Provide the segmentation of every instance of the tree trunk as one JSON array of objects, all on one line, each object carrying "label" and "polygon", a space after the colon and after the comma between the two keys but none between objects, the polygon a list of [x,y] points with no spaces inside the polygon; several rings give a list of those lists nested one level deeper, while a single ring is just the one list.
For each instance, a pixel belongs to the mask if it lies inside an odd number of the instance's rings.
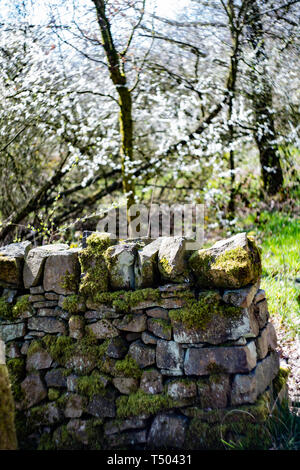
[{"label": "tree trunk", "polygon": [[264,46],[264,35],[259,6],[256,0],[253,0],[250,4],[248,19],[248,35],[249,41],[255,53],[254,61],[251,73],[252,87],[252,100],[256,123],[255,128],[254,136],[259,152],[260,161],[264,188],[268,195],[273,195],[279,192],[283,184],[283,176],[278,148],[276,141],[276,134],[273,115],[270,110],[272,109],[272,89],[268,77],[265,65],[266,58],[266,54]]}]

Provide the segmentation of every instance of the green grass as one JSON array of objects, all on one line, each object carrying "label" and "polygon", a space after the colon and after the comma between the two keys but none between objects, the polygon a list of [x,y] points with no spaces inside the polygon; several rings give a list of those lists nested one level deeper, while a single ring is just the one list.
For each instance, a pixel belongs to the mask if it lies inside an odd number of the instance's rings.
[{"label": "green grass", "polygon": [[267,295],[270,315],[277,316],[291,337],[300,334],[300,283],[295,280],[300,277],[300,222],[295,216],[282,213],[278,212],[262,212],[259,217],[259,223],[254,224],[254,219],[255,215],[248,216],[247,221],[244,221],[244,228],[252,234],[256,236],[262,248],[262,255],[263,271],[262,275],[261,288],[265,290]]}]

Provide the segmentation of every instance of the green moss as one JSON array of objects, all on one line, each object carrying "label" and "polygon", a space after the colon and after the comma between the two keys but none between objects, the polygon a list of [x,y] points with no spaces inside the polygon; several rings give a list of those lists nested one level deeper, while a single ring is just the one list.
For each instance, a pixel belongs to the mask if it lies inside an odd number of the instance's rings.
[{"label": "green moss", "polygon": [[50,433],[47,432],[47,433],[42,434],[41,438],[40,438],[37,450],[47,451],[56,450],[55,444],[52,437]]},{"label": "green moss", "polygon": [[218,383],[218,379],[220,378],[220,374],[222,374],[226,373],[226,369],[220,365],[219,365],[214,362],[210,362],[208,366],[207,367],[208,374],[210,375],[210,379],[212,376],[212,380],[214,383]]},{"label": "green moss", "polygon": [[5,450],[15,450],[17,447],[17,441],[14,420],[14,404],[10,386],[8,371],[6,365],[0,365],[0,449]]},{"label": "green moss", "polygon": [[169,316],[173,321],[180,322],[186,327],[190,329],[205,329],[212,320],[214,316],[218,315],[224,317],[235,319],[239,319],[243,311],[239,308],[225,304],[222,300],[219,294],[214,291],[207,291],[199,294],[199,299],[187,299],[185,307],[180,309],[172,310],[169,312]]},{"label": "green moss", "polygon": [[30,343],[30,344],[27,351],[27,356],[28,358],[32,356],[34,354],[44,349],[45,349],[44,346],[43,342],[40,340],[35,340]]},{"label": "green moss", "polygon": [[67,336],[63,335],[58,337],[47,335],[42,340],[46,347],[50,355],[54,361],[61,365],[65,365],[66,361],[73,355],[75,351],[75,347],[74,340]]},{"label": "green moss", "polygon": [[152,321],[152,323],[156,323],[162,328],[162,332],[166,335],[170,335],[168,334],[172,333],[172,327],[168,320],[159,318],[153,318]]},{"label": "green moss", "polygon": [[11,389],[15,400],[21,402],[24,397],[21,387],[21,383],[25,378],[26,373],[25,370],[25,362],[23,358],[16,358],[7,360],[7,367],[9,372],[9,376],[11,384]]},{"label": "green moss", "polygon": [[280,393],[282,389],[286,386],[288,377],[290,372],[289,369],[282,367],[280,367],[279,371],[276,377],[273,381],[273,385],[274,399],[278,398],[277,397]]},{"label": "green moss", "polygon": [[68,312],[72,314],[74,314],[85,311],[85,306],[84,299],[82,296],[74,294],[74,295],[67,296],[64,300],[62,304],[62,308]]},{"label": "green moss", "polygon": [[16,258],[10,257],[0,252],[0,279],[6,286],[7,282],[12,283],[19,283],[19,273],[18,266]]},{"label": "green moss", "polygon": [[108,279],[109,275],[104,254],[105,250],[110,246],[111,242],[108,236],[95,233],[87,238],[87,247],[80,252],[79,259],[82,273],[85,273],[80,283],[79,292],[86,296],[92,298],[99,292],[104,292],[108,290]]},{"label": "green moss", "polygon": [[5,299],[1,298],[0,299],[0,318],[2,319],[9,320],[13,321],[15,318],[12,312],[12,305],[8,303]]},{"label": "green moss", "polygon": [[166,274],[169,275],[172,273],[172,267],[169,262],[165,257],[162,257],[159,261],[161,267]]},{"label": "green moss", "polygon": [[79,377],[77,381],[77,391],[90,399],[95,395],[101,393],[105,388],[107,380],[111,380],[108,376],[102,375],[98,372],[93,371],[92,375]]},{"label": "green moss", "polygon": [[144,392],[140,390],[135,393],[131,394],[128,396],[122,396],[118,398],[116,402],[117,408],[117,417],[122,418],[126,418],[132,416],[136,416],[144,413],[151,414],[155,414],[160,411],[168,409],[173,406],[173,400],[166,394],[153,395],[149,395]]},{"label": "green moss", "polygon": [[60,391],[57,389],[53,388],[49,388],[48,391],[48,398],[50,401],[54,401],[58,399],[60,396]]},{"label": "green moss", "polygon": [[12,310],[14,317],[18,317],[22,314],[28,311],[31,312],[32,310],[32,306],[30,302],[29,301],[29,295],[25,295],[23,296],[17,300],[16,304],[13,306]]},{"label": "green moss", "polygon": [[114,374],[117,376],[135,378],[140,378],[142,374],[142,372],[138,365],[134,359],[128,355],[126,355],[126,357],[122,360],[120,360],[116,361],[114,370]]},{"label": "green moss", "polygon": [[94,298],[95,302],[104,303],[116,308],[117,311],[123,312],[130,311],[131,307],[136,307],[140,303],[146,301],[156,301],[159,303],[161,299],[159,289],[146,288],[144,289],[140,289],[133,291],[122,291],[99,293]]},{"label": "green moss", "polygon": [[75,294],[78,290],[79,279],[80,273],[69,273],[69,271],[66,271],[66,274],[63,276],[62,277],[60,282],[60,286],[64,289],[71,292],[75,292]]}]

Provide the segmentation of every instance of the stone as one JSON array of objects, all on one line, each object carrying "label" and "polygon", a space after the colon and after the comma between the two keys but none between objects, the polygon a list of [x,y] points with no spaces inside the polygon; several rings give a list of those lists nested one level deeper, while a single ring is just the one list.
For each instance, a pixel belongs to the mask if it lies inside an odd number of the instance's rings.
[{"label": "stone", "polygon": [[72,315],[74,316],[71,316],[68,323],[69,325],[69,336],[74,339],[78,340],[82,338],[84,334],[84,331],[85,323],[83,318],[77,315]]},{"label": "stone", "polygon": [[228,239],[218,241],[210,249],[202,249],[193,253],[189,259],[188,263],[198,287],[221,288],[229,288],[238,289],[246,286],[249,284],[255,284],[261,274],[261,260],[259,251],[254,242],[250,240],[245,232],[233,236]]},{"label": "stone", "polygon": [[24,395],[23,407],[30,408],[40,402],[47,397],[47,391],[39,375],[37,374],[30,374],[22,381],[21,386],[22,391]]},{"label": "stone", "polygon": [[143,428],[147,425],[147,420],[138,416],[138,417],[129,418],[125,420],[119,420],[117,421],[115,420],[105,423],[104,428],[104,434],[106,435],[110,435],[115,434],[131,429],[138,429]]},{"label": "stone", "polygon": [[123,359],[127,353],[128,349],[128,346],[126,341],[121,337],[115,337],[110,340],[108,344],[106,352],[107,356],[116,359]]},{"label": "stone", "polygon": [[157,343],[158,338],[151,334],[146,331],[144,332],[143,332],[141,337],[142,341],[146,344],[149,344],[156,345]]},{"label": "stone", "polygon": [[261,330],[260,335],[256,340],[256,346],[258,357],[259,359],[263,359],[267,355],[269,351],[275,351],[277,346],[277,337],[275,329],[272,323],[268,322],[270,323],[267,323],[266,327]]},{"label": "stone", "polygon": [[98,339],[103,339],[112,338],[118,336],[119,334],[118,330],[115,328],[109,320],[104,319],[94,323],[93,323],[87,326],[87,330],[92,332],[94,336]]},{"label": "stone", "polygon": [[63,414],[59,408],[55,403],[48,403],[38,407],[38,411],[34,408],[29,411],[27,418],[33,427],[52,426],[62,421],[63,419]]},{"label": "stone", "polygon": [[7,289],[3,289],[2,297],[6,302],[10,304],[14,303],[15,298],[17,297],[18,291],[19,290],[13,289],[9,289],[5,288]]},{"label": "stone", "polygon": [[179,292],[181,292],[188,291],[190,288],[190,283],[188,282],[184,282],[186,283],[174,284],[166,284],[158,287],[159,291],[163,294],[169,297],[177,296],[175,295]]},{"label": "stone", "polygon": [[129,395],[137,390],[139,385],[138,380],[134,378],[121,377],[117,377],[113,379],[113,383],[120,393],[123,394]]},{"label": "stone", "polygon": [[5,365],[6,361],[5,356],[5,345],[4,340],[3,342],[0,338],[0,365]]},{"label": "stone", "polygon": [[93,416],[100,418],[114,418],[116,414],[115,403],[115,394],[112,392],[107,392],[104,394],[98,394],[94,395],[87,408],[87,412]]},{"label": "stone", "polygon": [[45,300],[45,296],[40,294],[36,294],[38,295],[30,295],[28,299],[30,303],[39,302],[44,302]]},{"label": "stone", "polygon": [[108,446],[111,448],[117,447],[119,448],[132,446],[134,447],[145,444],[147,441],[147,434],[146,430],[139,430],[141,431],[136,431],[124,432],[120,434],[107,436],[106,438],[108,441]]},{"label": "stone", "polygon": [[44,294],[45,291],[44,290],[43,286],[34,286],[36,287],[31,287],[30,290],[30,294],[35,295],[40,294]]},{"label": "stone", "polygon": [[136,341],[136,340],[141,338],[141,333],[127,333],[125,339],[126,337],[126,341],[131,342]]},{"label": "stone", "polygon": [[45,299],[53,301],[59,301],[60,296],[58,294],[51,292],[46,292],[45,295]]},{"label": "stone", "polygon": [[29,342],[24,342],[21,347],[21,351],[20,349],[22,355],[26,355],[29,347]]},{"label": "stone", "polygon": [[0,285],[7,287],[14,286],[18,287],[22,287],[22,274],[23,270],[24,260],[28,253],[32,245],[29,241],[15,243],[0,247]]},{"label": "stone", "polygon": [[80,267],[78,257],[78,253],[81,249],[76,248],[66,250],[54,253],[48,256],[45,264],[44,271],[43,286],[45,291],[52,291],[58,294],[62,294],[67,295],[76,293],[79,281],[80,271]]},{"label": "stone", "polygon": [[159,307],[156,307],[148,309],[147,308],[146,313],[147,315],[153,318],[159,318],[167,320],[169,319],[168,312],[168,310],[164,308]]},{"label": "stone", "polygon": [[252,305],[248,308],[241,309],[240,316],[230,316],[223,313],[221,305],[220,308],[220,312],[213,315],[210,321],[206,324],[204,328],[189,328],[187,327],[179,321],[172,319],[173,332],[175,341],[181,343],[204,343],[204,342],[215,345],[227,342],[228,341],[235,341],[242,337],[247,338],[253,338],[257,336],[259,332],[259,328],[257,319],[254,313],[254,307]]},{"label": "stone", "polygon": [[137,252],[137,257],[136,262],[134,267],[135,281],[135,288],[141,288],[152,287],[155,283],[157,276],[158,269],[157,265],[158,253],[159,249],[162,239],[160,238],[147,245]]},{"label": "stone", "polygon": [[67,360],[66,364],[66,368],[71,369],[73,370],[75,374],[82,375],[86,375],[90,373],[96,366],[96,361],[92,358],[88,357],[86,354],[82,353],[75,353],[72,357]]},{"label": "stone", "polygon": [[55,318],[51,317],[44,317],[40,318],[36,317],[29,318],[27,327],[31,330],[35,330],[42,331],[46,333],[58,333],[65,334],[66,330],[65,324],[61,321]]},{"label": "stone", "polygon": [[174,341],[170,341],[158,340],[157,344],[156,353],[156,362],[158,367],[162,369],[166,369],[181,372],[183,365],[183,360],[184,352],[182,346]]},{"label": "stone", "polygon": [[169,340],[171,340],[172,336],[172,327],[169,321],[158,319],[152,318],[147,321],[148,330],[158,337],[162,339]]},{"label": "stone", "polygon": [[172,309],[178,309],[184,307],[186,303],[185,299],[181,298],[165,298],[160,301],[161,308],[162,307],[169,310]]},{"label": "stone", "polygon": [[66,380],[67,384],[67,390],[70,392],[75,392],[77,391],[78,383],[78,376],[73,374],[72,374],[68,376]]},{"label": "stone", "polygon": [[55,309],[47,308],[38,308],[37,311],[36,316],[39,317],[55,317],[60,316],[60,315],[62,311],[61,309],[53,308]]},{"label": "stone", "polygon": [[105,257],[107,261],[109,272],[109,279],[110,285],[113,290],[118,290],[134,288],[134,271],[135,249],[132,244],[125,244],[119,245],[112,246],[107,249],[105,253]]},{"label": "stone", "polygon": [[258,322],[259,326],[260,329],[265,328],[263,327],[267,324],[269,317],[269,315],[267,301],[266,299],[255,304],[254,311],[256,317]]},{"label": "stone", "polygon": [[33,304],[34,308],[38,309],[47,308],[54,308],[59,305],[58,304],[57,301],[44,301],[40,302],[36,302]]},{"label": "stone", "polygon": [[212,373],[216,370],[223,371],[230,374],[243,373],[251,371],[256,365],[257,354],[256,351],[255,342],[251,341],[247,346],[220,347],[202,348],[199,349],[191,348],[186,351],[184,366],[185,375],[208,375]]},{"label": "stone", "polygon": [[[7,350],[7,356],[12,359],[16,358],[21,357],[21,353],[18,344],[13,342],[14,343],[10,343]],[[1,355],[1,346],[2,348],[1,344],[5,342],[3,342],[0,339],[0,357]],[[1,360],[0,363],[1,365]]]},{"label": "stone", "polygon": [[188,278],[186,265],[185,261],[186,255],[186,240],[182,237],[163,237],[159,250],[158,255],[158,268],[160,272],[162,279],[166,281],[181,282]]},{"label": "stone", "polygon": [[231,389],[230,384],[230,379],[228,375],[222,374],[211,375],[208,379],[200,379],[197,384],[198,394],[201,408],[210,409],[220,409],[228,407],[228,400],[230,396]]},{"label": "stone", "polygon": [[24,265],[23,273],[23,277],[24,285],[26,289],[38,286],[42,280],[42,275],[45,262],[47,257],[56,252],[63,251],[68,249],[68,245],[64,244],[54,244],[50,245],[46,245],[37,247],[32,249],[27,256]]},{"label": "stone", "polygon": [[78,441],[84,445],[88,445],[89,441],[88,425],[88,421],[77,419],[76,418],[70,420],[67,425],[67,431],[71,433],[75,438]]},{"label": "stone", "polygon": [[142,343],[139,339],[130,345],[128,354],[134,359],[141,369],[151,365],[155,363],[155,349]]},{"label": "stone", "polygon": [[65,370],[66,369],[59,368],[57,369],[53,369],[47,372],[45,376],[45,381],[47,385],[48,388],[62,388],[67,386],[67,380],[64,374]]},{"label": "stone", "polygon": [[232,385],[231,404],[234,406],[246,403],[254,403],[259,395],[262,394],[271,383],[277,375],[279,370],[279,357],[277,352],[271,352],[266,358],[259,362],[254,370],[248,374],[239,374],[235,375]]},{"label": "stone", "polygon": [[[98,310],[97,311],[93,310],[89,310],[85,312],[85,319],[89,320],[100,319],[113,319],[118,318],[121,316],[119,312],[118,314],[114,308],[102,307],[97,306]],[[90,306],[90,301],[87,301],[87,305],[89,304]]]},{"label": "stone", "polygon": [[83,413],[83,400],[81,396],[76,394],[69,394],[67,398],[66,403],[64,410],[64,414],[66,418],[80,418]]},{"label": "stone", "polygon": [[265,291],[262,289],[258,289],[258,290],[255,296],[253,302],[254,300],[254,304],[256,304],[261,301],[265,299],[266,297]]},{"label": "stone", "polygon": [[147,324],[147,316],[144,314],[129,314],[124,316],[122,319],[118,319],[114,320],[113,324],[120,330],[122,331],[139,332],[146,330]]},{"label": "stone", "polygon": [[17,323],[16,323],[4,325],[0,325],[0,335],[1,337],[4,341],[6,343],[9,341],[16,340],[14,339],[22,338],[26,333],[26,327],[25,323],[21,322]]},{"label": "stone", "polygon": [[147,444],[151,448],[167,449],[178,448],[183,448],[188,424],[188,419],[182,416],[178,416],[171,414],[158,414],[154,419],[151,426],[148,437]]},{"label": "stone", "polygon": [[249,308],[257,292],[257,283],[240,289],[225,290],[222,297],[225,302],[232,305],[236,307],[245,308]]},{"label": "stone", "polygon": [[159,371],[155,369],[150,369],[152,370],[147,370],[143,371],[143,372],[140,383],[140,389],[144,392],[148,394],[159,394],[163,392],[163,379],[162,375]]},{"label": "stone", "polygon": [[197,387],[195,382],[190,380],[176,380],[172,381],[168,384],[167,391],[168,395],[173,399],[176,400],[180,400],[197,396]]},{"label": "stone", "polygon": [[53,361],[52,357],[49,354],[45,349],[41,348],[39,350],[30,355],[27,355],[26,364],[26,369],[29,371],[35,370],[46,369],[50,368]]}]

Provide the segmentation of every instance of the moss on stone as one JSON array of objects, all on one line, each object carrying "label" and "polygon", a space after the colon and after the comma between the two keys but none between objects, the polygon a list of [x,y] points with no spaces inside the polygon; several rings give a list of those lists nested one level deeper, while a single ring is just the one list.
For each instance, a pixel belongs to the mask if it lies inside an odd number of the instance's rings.
[{"label": "moss on stone", "polygon": [[17,447],[17,441],[14,420],[14,404],[12,395],[7,367],[4,365],[0,365],[0,450],[15,450]]},{"label": "moss on stone", "polygon": [[118,398],[116,402],[117,408],[117,417],[122,418],[126,418],[131,416],[135,416],[146,413],[147,414],[155,414],[160,411],[168,409],[173,406],[173,401],[166,393],[154,395],[150,395],[140,390],[134,393],[133,393],[128,396],[122,396]]},{"label": "moss on stone", "polygon": [[120,360],[116,361],[114,371],[114,375],[122,377],[136,378],[139,379],[143,373],[134,359],[128,355],[126,355],[126,357],[122,360]]},{"label": "moss on stone", "polygon": [[16,258],[7,256],[4,254],[0,252],[0,264],[1,282],[3,282],[5,286],[8,283],[18,284],[19,282],[19,273],[18,264]]},{"label": "moss on stone", "polygon": [[33,340],[30,344],[27,351],[27,356],[28,358],[32,356],[34,354],[44,349],[45,349],[44,346],[43,342],[40,340]]},{"label": "moss on stone", "polygon": [[104,234],[100,234],[94,233],[87,238],[87,247],[79,253],[79,260],[81,267],[81,271],[85,274],[81,280],[79,288],[80,293],[93,299],[96,294],[100,292],[104,292],[108,290],[108,282],[109,274],[104,254],[105,250],[110,246],[111,242],[109,236],[105,236]]},{"label": "moss on stone", "polygon": [[56,450],[56,447],[51,434],[48,431],[47,433],[43,433],[40,438],[37,450],[47,451]]},{"label": "moss on stone", "polygon": [[69,296],[68,296],[63,300],[62,307],[63,309],[72,314],[75,314],[81,312],[85,310],[85,306],[84,299],[83,297],[79,295],[74,294]]},{"label": "moss on stone", "polygon": [[165,319],[157,318],[153,318],[152,321],[152,323],[156,323],[157,324],[162,328],[162,332],[166,335],[172,333],[172,327],[169,321]]},{"label": "moss on stone", "polygon": [[273,381],[273,386],[274,398],[276,399],[277,397],[280,393],[282,389],[286,386],[288,377],[290,372],[289,369],[282,367],[281,366],[277,375]]},{"label": "moss on stone", "polygon": [[57,337],[49,335],[46,335],[42,340],[46,347],[46,348],[53,360],[59,364],[64,366],[67,360],[74,354],[75,348],[75,344],[73,339],[69,337],[64,335]]},{"label": "moss on stone", "polygon": [[15,318],[19,317],[19,316],[28,311],[31,312],[32,312],[32,306],[30,302],[29,301],[29,295],[25,295],[21,297],[20,297],[15,304],[12,309],[12,312]]},{"label": "moss on stone", "polygon": [[12,305],[2,298],[0,298],[0,317],[1,319],[13,321],[15,318],[12,312]]},{"label": "moss on stone", "polygon": [[131,307],[136,307],[140,303],[146,301],[160,302],[161,299],[159,289],[146,288],[144,289],[138,289],[134,291],[128,291],[120,290],[122,291],[99,293],[94,298],[95,302],[104,303],[116,308],[117,311],[124,312],[130,311]]},{"label": "moss on stone", "polygon": [[22,358],[14,358],[7,361],[7,367],[9,372],[9,376],[11,384],[11,388],[13,395],[14,399],[19,402],[24,398],[24,395],[20,384],[25,378],[26,373],[25,368],[25,360]]},{"label": "moss on stone", "polygon": [[51,401],[56,401],[60,396],[60,391],[58,389],[54,388],[49,388],[48,391],[48,399]]},{"label": "moss on stone", "polygon": [[107,381],[111,380],[109,377],[98,372],[94,371],[91,375],[83,376],[77,379],[77,391],[90,399],[95,395],[101,393],[105,389]]},{"label": "moss on stone", "polygon": [[225,304],[218,293],[214,291],[207,291],[199,294],[198,300],[194,299],[187,299],[186,304],[184,308],[172,310],[169,312],[169,316],[173,321],[182,323],[186,327],[190,329],[205,329],[211,321],[213,317],[217,315],[228,318],[237,319],[241,316],[242,312],[240,308]]},{"label": "moss on stone", "polygon": [[60,286],[64,289],[71,292],[75,292],[75,294],[78,290],[79,280],[80,273],[71,273],[67,270],[64,276],[61,277]]}]

